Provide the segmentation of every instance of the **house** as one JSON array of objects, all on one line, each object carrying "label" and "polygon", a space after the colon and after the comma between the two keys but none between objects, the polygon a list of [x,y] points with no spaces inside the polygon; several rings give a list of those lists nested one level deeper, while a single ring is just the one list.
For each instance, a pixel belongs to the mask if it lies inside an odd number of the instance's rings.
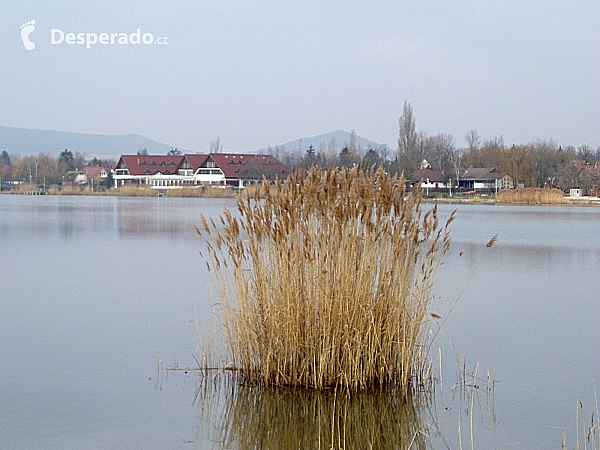
[{"label": "house", "polygon": [[458,189],[466,191],[496,191],[502,189],[514,189],[514,180],[510,175],[499,172],[493,168],[471,168],[465,169],[461,168],[458,172],[455,170],[450,170],[445,173],[428,169],[423,169],[415,171],[413,178],[414,183],[421,182],[422,188],[429,189],[442,189],[447,188]]},{"label": "house", "polygon": [[421,182],[421,187],[428,189],[441,189],[447,187],[446,179],[442,172],[438,171],[434,171],[430,169],[421,169],[414,172],[413,177],[413,181],[416,183]]},{"label": "house", "polygon": [[90,184],[98,186],[107,181],[112,169],[104,167],[98,166],[86,166],[79,172],[84,176],[85,176]]},{"label": "house", "polygon": [[240,154],[226,153],[211,153],[209,154],[160,155],[122,155],[117,164],[113,177],[115,181],[115,187],[130,183],[149,185],[154,188],[167,189],[188,186],[213,185],[227,185],[242,187],[259,182],[265,177],[270,180],[277,178],[287,178],[290,169],[271,155]]},{"label": "house", "polygon": [[493,168],[469,168],[465,169],[461,168],[458,172],[454,170],[449,171],[447,175],[450,180],[454,180],[452,183],[454,187],[462,188],[466,190],[485,191],[489,191],[503,189],[514,189],[514,179],[510,175],[500,172]]},{"label": "house", "polygon": [[217,153],[211,153],[206,161],[206,165],[211,165],[220,169],[223,173],[225,184],[241,187],[251,184],[261,183],[264,176],[268,180],[283,179],[287,178],[289,174],[289,168],[271,155],[243,154]]},{"label": "house", "polygon": [[194,184],[194,179],[192,175],[188,173],[182,165],[186,159],[184,155],[122,155],[117,163],[113,177],[115,181],[115,187],[121,186],[125,184],[147,184],[156,188],[168,188]]}]

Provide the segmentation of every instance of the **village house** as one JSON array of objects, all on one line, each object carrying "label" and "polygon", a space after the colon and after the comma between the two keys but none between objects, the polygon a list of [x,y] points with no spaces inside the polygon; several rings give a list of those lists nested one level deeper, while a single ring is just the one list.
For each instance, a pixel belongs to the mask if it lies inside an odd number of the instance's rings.
[{"label": "village house", "polygon": [[121,186],[125,184],[144,184],[159,189],[167,189],[208,185],[231,186],[242,188],[247,185],[262,182],[263,176],[273,182],[276,178],[285,179],[289,174],[289,168],[271,155],[265,155],[229,153],[212,153],[208,154],[160,155],[122,155],[117,163],[113,177],[115,181],[115,187]]},{"label": "village house", "polygon": [[466,190],[485,191],[496,191],[502,189],[514,189],[514,179],[510,175],[500,172],[493,168],[470,168],[464,169],[460,168],[458,172],[453,170],[448,172],[448,177],[454,180],[454,185]]},{"label": "village house", "polygon": [[82,174],[86,176],[89,181],[93,180],[94,183],[98,185],[108,179],[110,173],[111,173],[112,169],[104,167],[98,166],[86,166],[81,169]]},{"label": "village house", "polygon": [[429,169],[421,169],[414,172],[413,179],[414,182],[421,182],[422,189],[440,189],[447,188],[447,184],[446,179],[442,172]]},{"label": "village house", "polygon": [[444,189],[448,188],[461,190],[467,192],[490,192],[497,191],[501,189],[514,189],[514,179],[510,175],[500,172],[493,168],[462,168],[457,171],[451,170],[445,173],[428,169],[423,169],[415,171],[413,178],[414,183],[421,182],[422,187],[426,189]]}]

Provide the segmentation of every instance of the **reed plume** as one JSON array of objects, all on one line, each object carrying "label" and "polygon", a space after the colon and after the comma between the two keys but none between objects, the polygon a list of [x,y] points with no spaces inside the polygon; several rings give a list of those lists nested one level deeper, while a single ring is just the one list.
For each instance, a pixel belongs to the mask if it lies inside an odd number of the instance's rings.
[{"label": "reed plume", "polygon": [[203,216],[198,233],[212,236],[207,241],[210,263],[220,291],[223,333],[231,367],[247,384],[307,387],[317,389],[338,388],[354,391],[387,386],[399,387],[407,392],[410,387],[424,383],[428,373],[429,321],[428,309],[433,298],[434,276],[442,255],[450,245],[448,225],[440,226],[436,206],[424,212],[421,207],[422,192],[419,187],[407,194],[403,177],[391,176],[382,169],[367,169],[356,166],[351,169],[311,169],[306,173],[298,172],[270,187],[265,180],[263,192],[238,198],[236,217],[227,209],[220,217],[220,225]]}]

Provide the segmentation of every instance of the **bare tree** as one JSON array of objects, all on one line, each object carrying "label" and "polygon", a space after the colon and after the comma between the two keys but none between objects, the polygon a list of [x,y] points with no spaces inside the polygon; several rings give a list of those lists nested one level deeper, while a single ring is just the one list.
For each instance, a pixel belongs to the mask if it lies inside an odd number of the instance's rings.
[{"label": "bare tree", "polygon": [[353,129],[352,128],[350,135],[350,142],[347,147],[348,147],[348,150],[351,154],[358,155],[357,136],[357,132]]},{"label": "bare tree", "polygon": [[465,134],[465,140],[467,143],[467,147],[468,151],[474,151],[479,149],[481,138],[477,131],[478,130],[472,129]]},{"label": "bare tree", "polygon": [[335,166],[337,163],[338,154],[337,145],[335,138],[336,137],[332,137],[330,142],[327,147],[326,160],[326,164],[329,166]]},{"label": "bare tree", "polygon": [[399,171],[404,172],[410,177],[418,167],[420,163],[420,158],[419,149],[417,145],[417,135],[415,129],[415,120],[413,116],[413,110],[411,105],[405,100],[403,112],[399,120],[398,156]]},{"label": "bare tree", "polygon": [[423,146],[422,154],[432,166],[433,170],[440,171],[446,171],[451,165],[450,158],[455,149],[454,139],[452,135],[444,133],[440,133],[436,135],[426,138],[422,144]]},{"label": "bare tree", "polygon": [[217,136],[216,140],[211,142],[209,150],[210,153],[221,153],[223,149],[223,145],[222,144],[219,136]]},{"label": "bare tree", "polygon": [[75,170],[80,170],[87,165],[87,159],[84,153],[75,150],[74,157]]},{"label": "bare tree", "polygon": [[586,164],[591,164],[594,160],[595,154],[594,156],[594,151],[591,146],[587,145],[583,145],[579,147],[577,154],[577,158],[582,161]]}]

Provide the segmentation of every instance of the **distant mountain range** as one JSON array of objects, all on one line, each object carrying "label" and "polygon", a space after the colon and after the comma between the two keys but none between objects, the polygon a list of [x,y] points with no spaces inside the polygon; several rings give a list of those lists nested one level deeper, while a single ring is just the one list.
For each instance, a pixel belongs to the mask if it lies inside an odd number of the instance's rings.
[{"label": "distant mountain range", "polygon": [[[40,153],[50,153],[54,158],[58,157],[63,150],[67,149],[73,152],[77,151],[84,154],[89,158],[117,158],[122,154],[134,154],[144,147],[151,154],[165,154],[174,146],[161,143],[137,134],[113,135],[99,135],[47,130],[28,129],[0,126],[0,152],[5,150],[10,154],[18,154],[22,156],[31,155],[36,155]],[[179,148],[183,152],[190,152],[184,149]]]},{"label": "distant mountain range", "polygon": [[[115,159],[124,154],[135,154],[141,149],[147,149],[149,154],[166,154],[171,148],[177,148],[184,153],[196,153],[178,146],[161,143],[137,134],[113,135],[105,135],[87,134],[49,130],[30,129],[0,126],[0,152],[6,150],[9,154],[22,156],[49,153],[56,159],[63,150],[67,149],[73,152],[83,153],[89,159],[96,157],[104,159]],[[300,138],[278,145],[292,151],[300,149],[304,152],[311,144],[317,152],[321,149],[321,143],[328,149],[334,138],[338,152],[351,142],[351,134],[345,131],[337,130],[316,136]],[[380,148],[381,144],[357,135],[356,141],[358,149],[373,148]],[[254,152],[267,152],[267,147]]]},{"label": "distant mountain range", "polygon": [[[320,135],[309,137],[305,137],[290,141],[277,146],[280,147],[285,147],[287,151],[300,150],[304,151],[312,145],[316,151],[319,151],[321,144],[323,144],[327,150],[333,138],[335,141],[338,153],[346,146],[349,145],[351,140],[351,133],[341,130],[337,130]],[[360,149],[376,149],[381,147],[383,145],[376,142],[357,135],[356,138],[357,147]],[[261,151],[266,151],[266,149],[261,149]]]}]

